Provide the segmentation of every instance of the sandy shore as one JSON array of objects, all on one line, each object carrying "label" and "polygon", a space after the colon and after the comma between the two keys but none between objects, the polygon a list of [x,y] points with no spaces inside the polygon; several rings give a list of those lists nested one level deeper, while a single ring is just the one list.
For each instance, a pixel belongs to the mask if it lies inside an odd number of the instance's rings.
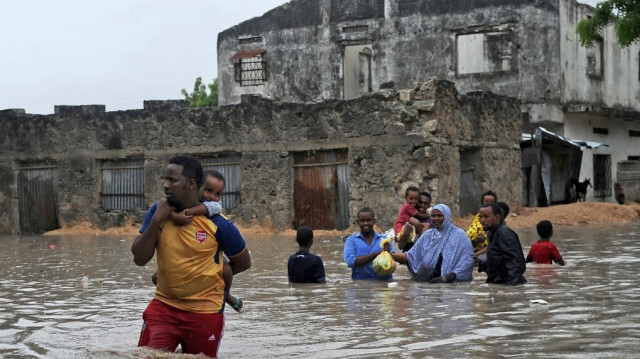
[{"label": "sandy shore", "polygon": [[[619,223],[640,222],[640,204],[635,202],[622,205],[611,203],[586,202],[535,208],[525,207],[518,211],[510,213],[507,221],[510,226],[515,229],[533,227],[538,221],[546,219],[552,221],[554,225],[605,224]],[[121,227],[100,230],[88,222],[71,225],[60,229],[48,232],[44,235],[118,235],[135,236],[141,224],[131,224]],[[272,229],[261,227],[238,227],[244,235],[278,234],[295,236],[295,231],[290,229],[279,233],[275,233]],[[335,230],[331,231],[319,230],[315,231],[316,235],[342,235],[356,231],[355,226],[350,229],[342,231]],[[473,215],[462,218],[455,218],[454,223],[462,228],[467,229],[473,219]]]}]

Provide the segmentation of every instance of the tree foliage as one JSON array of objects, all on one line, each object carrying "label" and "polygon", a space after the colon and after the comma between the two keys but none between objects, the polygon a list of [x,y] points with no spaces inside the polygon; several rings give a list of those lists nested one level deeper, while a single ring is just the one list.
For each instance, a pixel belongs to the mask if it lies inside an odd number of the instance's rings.
[{"label": "tree foliage", "polygon": [[618,39],[618,44],[624,48],[640,40],[640,0],[606,0],[596,4],[594,14],[589,18],[580,20],[577,25],[576,32],[579,36],[580,45],[587,47],[591,46],[594,40],[601,38],[601,34],[604,29],[611,24],[615,24],[615,29]]},{"label": "tree foliage", "polygon": [[[193,92],[190,94],[184,89],[181,90],[182,95],[185,96],[185,100],[189,103],[190,107],[194,108],[199,107],[214,107],[218,106],[218,80],[216,77],[213,82],[205,86],[202,81],[201,77],[198,77],[195,82]],[[209,93],[207,93],[207,88],[209,89]]]}]

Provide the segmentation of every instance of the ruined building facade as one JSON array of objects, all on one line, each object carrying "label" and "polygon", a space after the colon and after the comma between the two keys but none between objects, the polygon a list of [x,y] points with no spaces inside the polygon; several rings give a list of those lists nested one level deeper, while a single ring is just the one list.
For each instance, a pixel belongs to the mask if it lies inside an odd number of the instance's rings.
[{"label": "ruined building facade", "polygon": [[[592,8],[572,0],[472,0],[466,1],[408,0],[293,0],[258,17],[245,21],[218,34],[218,53],[219,99],[221,104],[239,103],[242,94],[258,94],[272,99],[300,102],[313,102],[331,99],[350,99],[386,86],[407,87],[432,76],[453,81],[460,92],[487,91],[520,98],[523,132],[532,132],[538,125],[568,138],[604,143],[608,145],[585,150],[580,168],[580,180],[590,178],[595,187],[587,193],[587,200],[614,201],[614,183],[634,180],[625,174],[618,174],[623,168],[640,167],[632,162],[640,160],[640,46],[636,43],[624,50],[618,46],[613,28],[607,28],[602,37],[589,48],[581,48],[575,30],[577,22],[591,14]],[[524,175],[532,172],[524,167]]]},{"label": "ruined building facade", "polygon": [[0,162],[0,233],[40,232],[88,221],[98,228],[118,226],[128,222],[140,223],[147,207],[163,196],[161,179],[169,158],[177,154],[190,154],[199,158],[206,169],[219,169],[228,181],[222,199],[225,210],[236,223],[245,226],[261,225],[279,230],[305,224],[317,228],[347,229],[353,227],[357,210],[365,206],[375,208],[380,227],[390,229],[404,200],[405,187],[414,185],[431,192],[435,202],[447,203],[456,214],[474,213],[478,209],[481,192],[493,189],[514,208],[521,207],[520,142],[520,102],[516,99],[483,92],[461,96],[451,82],[433,79],[404,90],[388,89],[370,93],[352,100],[329,100],[313,104],[279,102],[255,96],[244,96],[238,104],[213,108],[189,109],[183,101],[146,101],[143,110],[106,112],[103,105],[79,106],[57,106],[53,115],[32,115],[20,110],[0,110],[0,147],[4,150]]}]

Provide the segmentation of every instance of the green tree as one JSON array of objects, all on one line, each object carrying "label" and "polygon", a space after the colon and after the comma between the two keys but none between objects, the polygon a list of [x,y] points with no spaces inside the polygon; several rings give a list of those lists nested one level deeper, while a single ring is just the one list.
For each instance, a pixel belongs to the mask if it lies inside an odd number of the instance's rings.
[{"label": "green tree", "polygon": [[[194,108],[199,107],[218,107],[218,80],[216,77],[212,83],[205,86],[202,82],[201,77],[198,77],[195,82],[193,92],[190,94],[184,89],[181,90],[182,95],[185,96],[185,100],[189,103],[190,107]],[[207,93],[207,88],[209,89],[209,93]]]},{"label": "green tree", "polygon": [[618,38],[618,42],[622,47],[626,47],[640,40],[640,0],[606,0],[596,4],[594,14],[589,18],[580,20],[577,25],[576,32],[579,36],[580,44],[585,47],[591,46],[593,41],[601,37],[602,30],[611,24],[615,24],[615,30]]}]

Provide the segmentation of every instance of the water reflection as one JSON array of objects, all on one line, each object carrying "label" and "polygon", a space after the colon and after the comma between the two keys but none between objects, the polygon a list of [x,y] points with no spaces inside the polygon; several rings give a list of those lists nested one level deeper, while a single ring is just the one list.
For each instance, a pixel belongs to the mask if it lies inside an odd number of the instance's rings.
[{"label": "water reflection", "polygon": [[[640,287],[637,273],[640,260],[640,224],[604,228],[600,226],[556,227],[554,239],[567,263],[565,267],[529,264],[525,274],[530,283],[515,288],[484,284],[484,274],[474,273],[475,279],[472,283],[433,285],[412,282],[405,267],[400,267],[392,282],[351,281],[350,271],[342,261],[342,242],[340,238],[318,237],[311,251],[322,255],[329,281],[326,285],[291,284],[287,282],[286,264],[288,256],[297,249],[294,239],[272,236],[248,237],[254,263],[252,269],[235,277],[233,291],[245,300],[247,309],[242,315],[229,310],[220,356],[228,358],[279,357],[336,358],[340,357],[496,357],[500,356],[593,357],[635,357],[640,329],[640,311],[636,305]],[[135,348],[142,322],[141,314],[154,292],[149,278],[156,266],[135,267],[130,252],[131,238],[92,236],[3,236],[0,241],[0,357],[6,358],[136,358],[149,353]],[[519,231],[525,252],[536,238],[534,231]],[[191,357],[171,353],[170,358]]]}]

